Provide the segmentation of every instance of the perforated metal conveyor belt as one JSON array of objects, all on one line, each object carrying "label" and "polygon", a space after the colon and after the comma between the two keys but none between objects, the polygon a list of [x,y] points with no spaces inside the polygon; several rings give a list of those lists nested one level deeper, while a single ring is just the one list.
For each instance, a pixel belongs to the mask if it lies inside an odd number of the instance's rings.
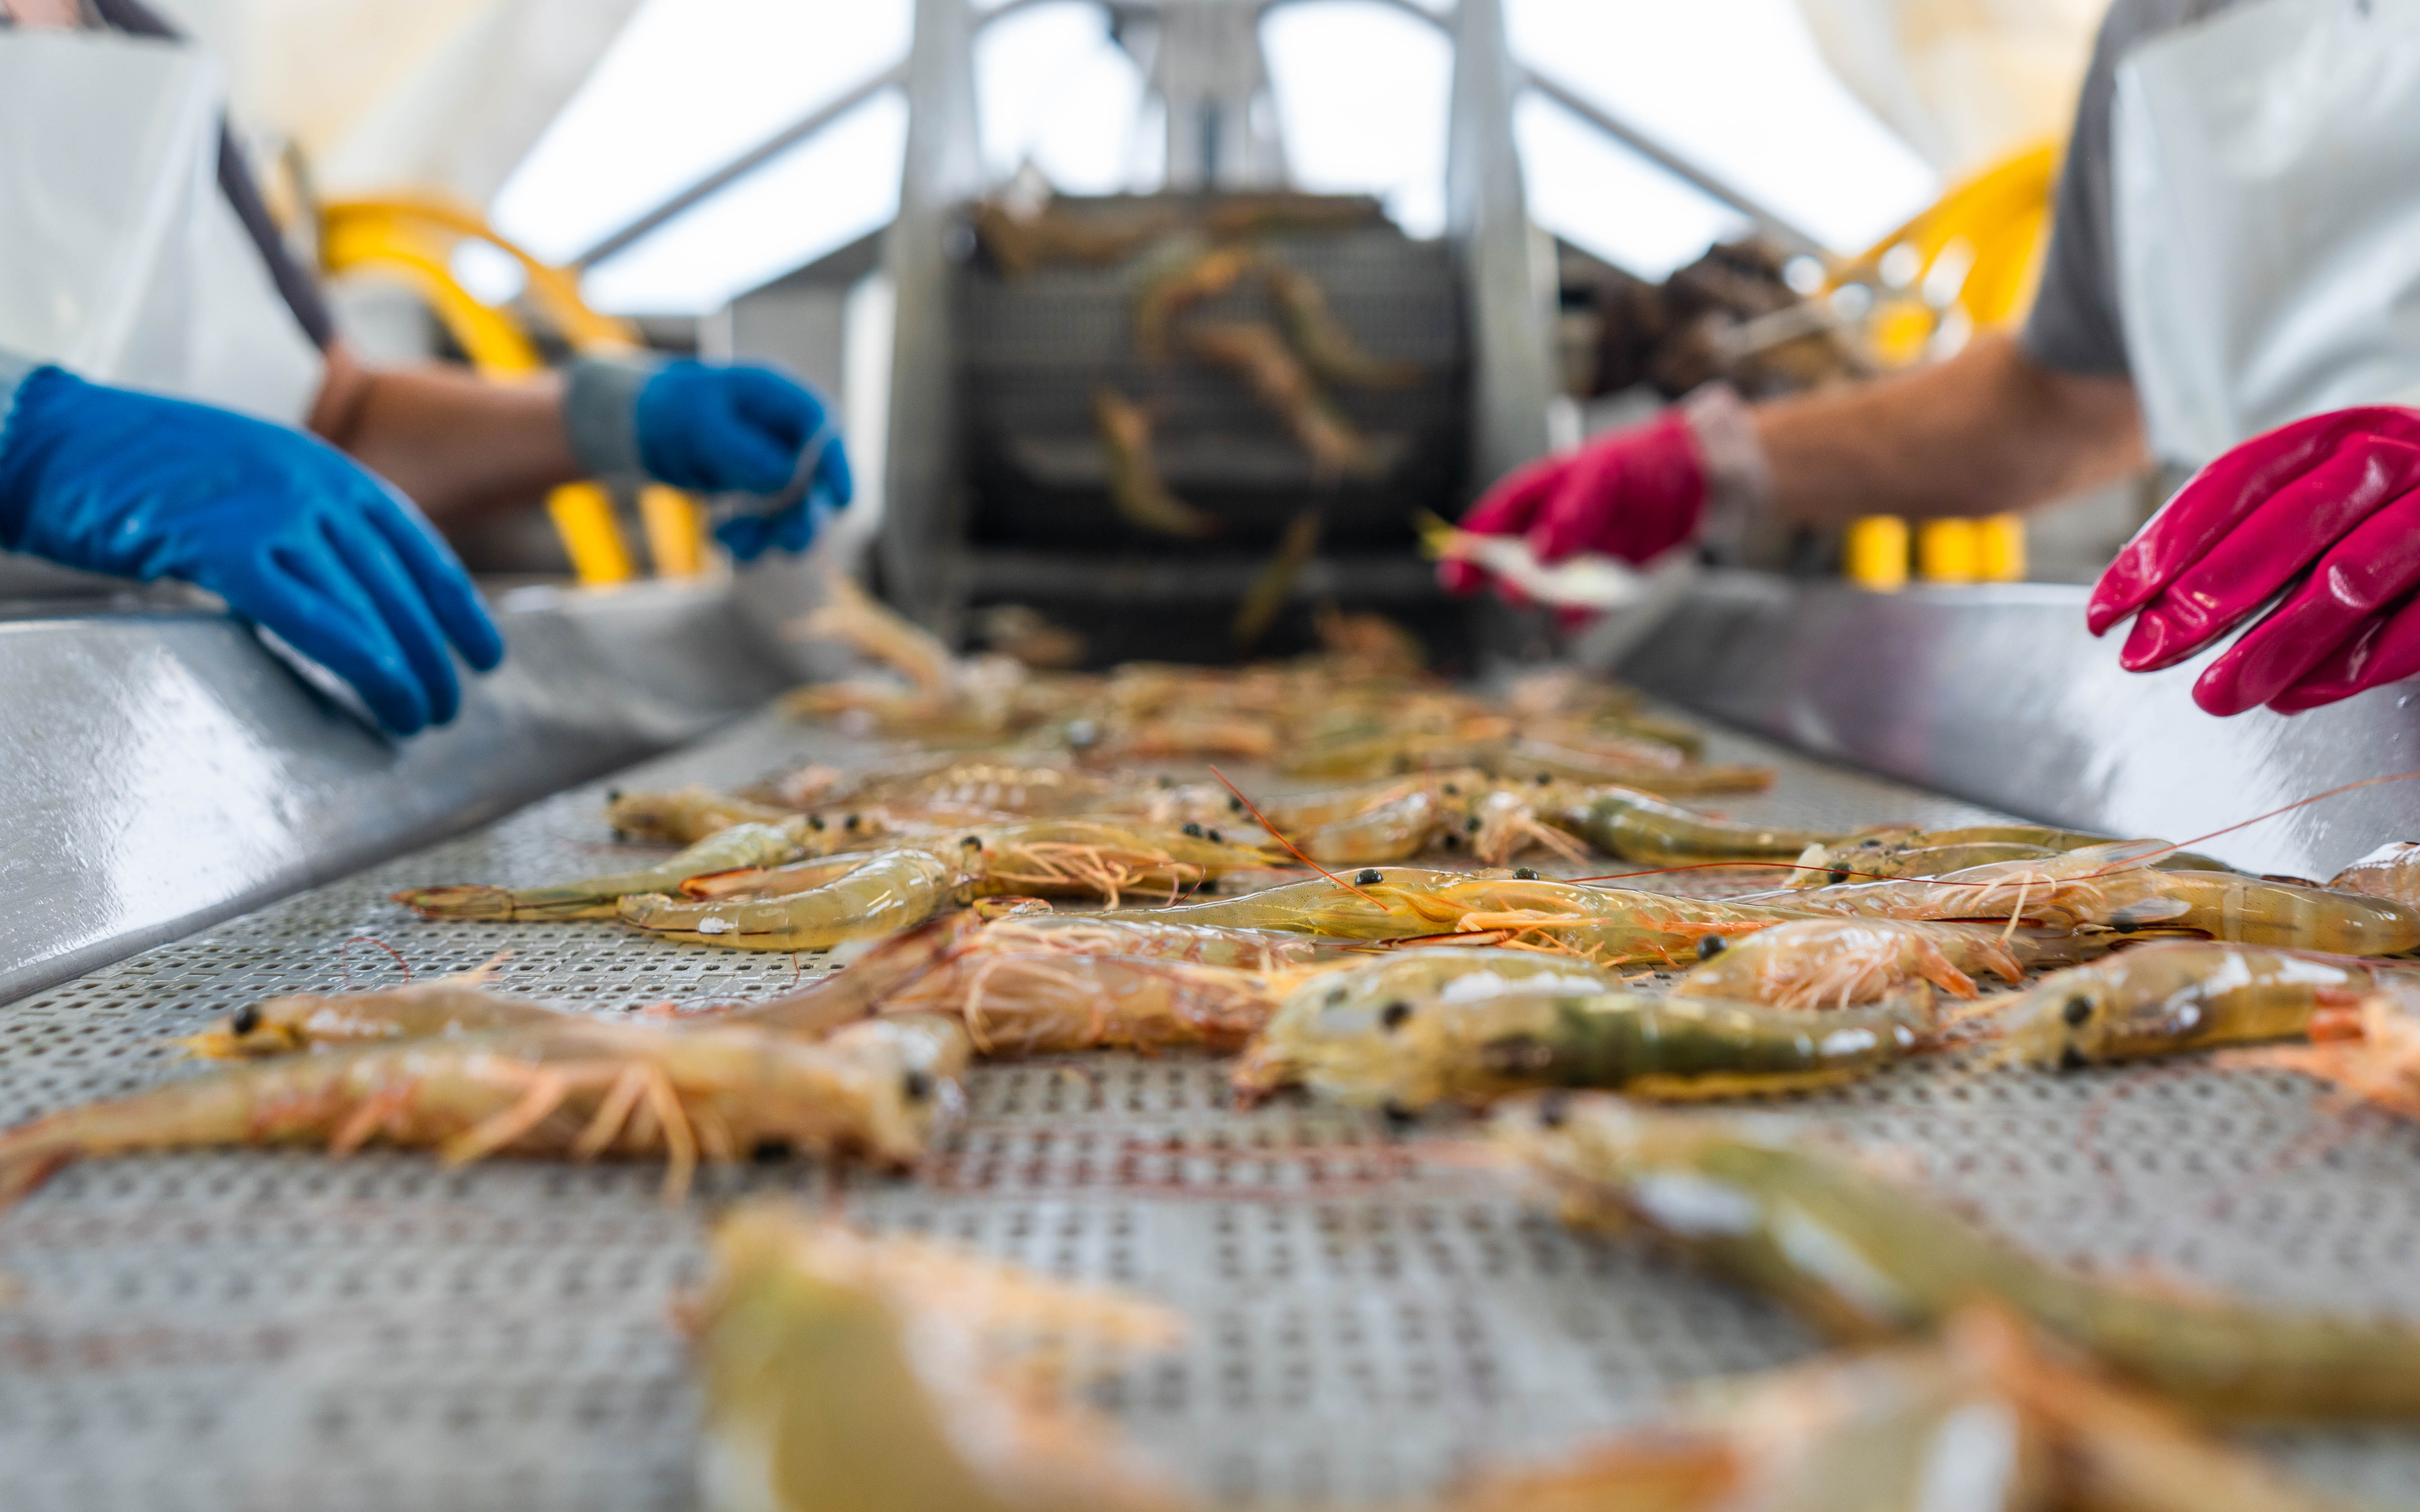
[{"label": "perforated metal conveyor belt", "polygon": [[[424,1155],[250,1152],[116,1160],[70,1167],[0,1222],[0,1271],[24,1288],[0,1321],[0,1501],[12,1512],[56,1507],[178,1509],[688,1507],[697,1406],[667,1304],[701,1272],[705,1222],[744,1192],[788,1192],[869,1225],[928,1231],[1046,1271],[1134,1288],[1180,1305],[1195,1326],[1182,1352],[1136,1365],[1102,1399],[1184,1478],[1224,1498],[1359,1499],[1419,1489],[1481,1458],[1547,1454],[1650,1411],[1668,1387],[1800,1358],[1817,1340],[1781,1310],[1624,1245],[1572,1237],[1484,1170],[1424,1158],[1435,1126],[1398,1143],[1373,1119],[1300,1104],[1229,1112],[1220,1063],[1109,1057],[979,1069],[970,1116],[923,1182],[825,1176],[805,1163],[708,1175],[685,1209],[659,1205],[657,1169],[498,1162],[447,1173]],[[2335,1112],[2296,1077],[2210,1071],[2040,1076],[1942,1057],[1792,1106],[1808,1117],[1897,1149],[2001,1229],[2048,1253],[2308,1304],[2420,1311],[2420,1133]],[[786,987],[793,960],[655,943],[603,924],[535,927],[423,924],[385,900],[399,886],[467,879],[523,886],[613,865],[599,810],[605,787],[738,782],[799,760],[866,763],[876,752],[767,717],[691,750],[542,803],[495,825],[0,1009],[0,1120],[13,1121],[181,1073],[162,1040],[273,992],[339,986],[349,936],[377,936],[425,976],[470,968],[508,948],[502,986],[608,1014]],[[1808,824],[1975,822],[1980,811],[1718,736],[1717,754],[1777,764],[1776,789],[1727,809]],[[2390,1504],[2420,1488],[2420,1435],[2346,1429],[2262,1440],[2313,1475]],[[396,980],[383,951],[352,946],[354,985]]]}]

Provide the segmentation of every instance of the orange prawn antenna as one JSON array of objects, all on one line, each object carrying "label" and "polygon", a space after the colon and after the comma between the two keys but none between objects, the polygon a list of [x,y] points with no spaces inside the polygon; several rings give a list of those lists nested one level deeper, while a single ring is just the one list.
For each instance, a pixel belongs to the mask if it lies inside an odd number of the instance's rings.
[{"label": "orange prawn antenna", "polygon": [[373,946],[386,952],[396,964],[402,972],[405,984],[409,984],[412,978],[412,971],[407,960],[394,948],[382,940],[367,935],[355,935],[345,940],[340,949],[340,964],[345,975],[345,986],[349,991],[350,981],[349,950],[353,944],[362,943]]},{"label": "orange prawn antenna", "polygon": [[1284,848],[1305,865],[1311,867],[1331,882],[1383,909],[1385,904],[1311,858],[1278,829],[1245,794],[1214,764],[1206,768]]}]

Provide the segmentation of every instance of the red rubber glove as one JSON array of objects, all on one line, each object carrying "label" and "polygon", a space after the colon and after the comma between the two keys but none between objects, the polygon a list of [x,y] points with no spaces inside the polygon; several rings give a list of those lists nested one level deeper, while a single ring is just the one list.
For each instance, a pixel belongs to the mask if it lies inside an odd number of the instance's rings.
[{"label": "red rubber glove", "polygon": [[[2130,671],[2155,670],[2183,660],[2221,638],[2316,564],[2316,569],[2196,680],[2195,700],[2206,711],[2222,717],[2281,699],[2308,677],[2319,676],[2293,707],[2309,707],[2398,676],[2382,625],[2365,629],[2420,585],[2420,410],[2368,406],[2315,416],[2253,438],[2205,467],[2120,553],[2100,579],[2087,608],[2087,626],[2098,636],[2130,612],[2139,611],[2119,660]],[[2357,662],[2331,663],[2332,655],[2358,640],[2370,648]]]},{"label": "red rubber glove", "polygon": [[[1609,554],[1636,563],[1648,562],[1695,535],[1706,508],[1710,489],[1706,463],[1694,431],[1678,409],[1670,409],[1642,424],[1609,433],[1573,452],[1539,459],[1514,471],[1492,487],[1460,522],[1461,530],[1486,534],[1525,535],[1538,560],[1546,565],[1584,552]],[[1440,580],[1450,592],[1467,594],[1484,584],[1489,575],[1469,562],[1447,561],[1439,563]]]}]

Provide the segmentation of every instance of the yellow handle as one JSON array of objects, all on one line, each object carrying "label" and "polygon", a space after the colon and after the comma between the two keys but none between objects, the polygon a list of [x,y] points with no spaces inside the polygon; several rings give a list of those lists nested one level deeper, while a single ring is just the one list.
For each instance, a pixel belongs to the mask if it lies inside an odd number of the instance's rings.
[{"label": "yellow handle", "polygon": [[1853,519],[1848,528],[1844,548],[1844,563],[1847,579],[1864,589],[1880,592],[1894,592],[1904,586],[1908,578],[1909,534],[1905,521],[1896,517],[1877,516]]},{"label": "yellow handle", "polygon": [[1964,518],[1939,518],[1923,521],[1916,530],[1916,574],[1923,581],[1948,584],[1972,583],[1979,578],[1980,549],[1975,520]]},{"label": "yellow handle", "polygon": [[549,495],[548,509],[581,584],[602,585],[628,581],[636,571],[615,517],[610,494],[596,483],[559,486]]},{"label": "yellow handle", "polygon": [[2021,516],[2006,513],[1976,521],[1978,548],[1978,579],[1989,582],[2019,581],[2024,579],[2027,570],[2025,522]]},{"label": "yellow handle", "polygon": [[638,501],[650,557],[656,576],[669,578],[697,577],[706,571],[707,552],[704,512],[688,494],[666,486],[655,485],[641,489]]}]

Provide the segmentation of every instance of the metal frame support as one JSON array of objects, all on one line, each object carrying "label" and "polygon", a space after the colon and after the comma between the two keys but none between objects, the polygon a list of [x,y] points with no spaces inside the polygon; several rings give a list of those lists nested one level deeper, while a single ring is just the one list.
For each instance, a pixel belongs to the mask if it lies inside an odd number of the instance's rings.
[{"label": "metal frame support", "polygon": [[908,614],[949,640],[955,637],[963,534],[959,485],[949,239],[954,208],[984,191],[972,65],[973,19],[967,0],[916,0],[913,39],[906,70],[908,126],[898,212],[884,239],[884,267],[893,285],[896,306],[889,424],[886,509],[876,553],[888,595]]},{"label": "metal frame support", "polygon": [[1512,132],[1512,107],[1518,86],[1499,0],[1460,0],[1452,26],[1455,55],[1450,95],[1446,187],[1448,236],[1464,266],[1472,339],[1472,465],[1474,481],[1482,486],[1548,449],[1546,408],[1551,392],[1552,291],[1543,285],[1533,254],[1523,172]]}]

